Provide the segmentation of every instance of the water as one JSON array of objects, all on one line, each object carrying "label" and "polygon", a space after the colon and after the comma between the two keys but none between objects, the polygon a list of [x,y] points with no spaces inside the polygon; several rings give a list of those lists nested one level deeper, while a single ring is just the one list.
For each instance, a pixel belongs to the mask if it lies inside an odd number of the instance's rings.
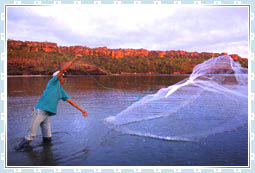
[{"label": "water", "polygon": [[[226,165],[248,165],[248,133],[247,124],[233,129],[228,129],[209,135],[207,134],[203,137],[197,140],[193,140],[165,139],[165,134],[161,134],[162,131],[170,131],[171,129],[184,127],[189,125],[185,119],[168,119],[168,116],[140,122],[128,124],[119,128],[105,122],[106,118],[117,115],[134,103],[142,99],[145,95],[154,94],[161,88],[165,88],[189,77],[190,76],[170,76],[164,75],[160,76],[95,76],[97,80],[109,88],[117,88],[121,90],[106,89],[101,87],[89,76],[75,76],[69,77],[63,87],[75,102],[82,107],[88,112],[88,117],[84,118],[81,113],[66,102],[60,102],[58,107],[57,116],[52,117],[53,146],[41,146],[41,132],[38,128],[38,135],[32,143],[30,148],[17,152],[13,148],[26,133],[27,128],[30,118],[30,113],[37,102],[47,83],[50,77],[14,77],[8,78],[8,112],[7,143],[8,150],[7,155],[7,166],[30,165],[70,165],[77,166],[81,165],[88,166],[108,166],[112,165],[121,166],[148,166],[152,165],[165,166],[201,165],[208,166],[215,165],[219,166]],[[240,111],[241,106],[237,107],[234,102],[228,107],[221,106],[228,100],[223,100],[216,95],[213,96],[219,101],[212,107],[208,107],[208,114],[212,115],[207,119],[213,119],[213,115],[210,111],[228,112],[230,107],[233,113]],[[181,113],[186,119],[197,114],[199,105],[189,104],[191,106],[186,106]],[[188,98],[192,96],[192,92],[185,91],[181,91],[180,98],[184,97]],[[199,103],[203,103],[204,106],[211,104],[206,97],[200,97]],[[192,126],[197,127],[196,121],[192,121]],[[222,117],[222,122],[225,122],[225,118],[229,117]],[[145,132],[150,135],[145,136]],[[235,124],[236,120],[231,121]]]}]

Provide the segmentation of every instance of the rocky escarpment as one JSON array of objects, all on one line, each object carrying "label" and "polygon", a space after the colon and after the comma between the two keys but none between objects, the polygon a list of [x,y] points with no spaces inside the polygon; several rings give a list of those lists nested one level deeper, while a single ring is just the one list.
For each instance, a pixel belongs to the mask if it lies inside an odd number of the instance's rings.
[{"label": "rocky escarpment", "polygon": [[[144,49],[109,49],[106,47],[90,48],[86,46],[58,46],[56,43],[23,41],[7,40],[8,60],[8,75],[50,74],[61,67],[66,62],[72,59],[77,54],[82,54],[83,58],[78,63],[71,66],[69,73],[76,74],[86,74],[87,72],[90,74],[135,74],[139,73],[156,74],[166,74],[191,73],[194,66],[212,57],[216,57],[228,53],[212,53],[204,52],[200,53],[196,52],[188,52],[180,50],[160,51],[151,51]],[[230,56],[236,61],[238,61],[245,67],[247,67],[248,61],[235,54]]]}]

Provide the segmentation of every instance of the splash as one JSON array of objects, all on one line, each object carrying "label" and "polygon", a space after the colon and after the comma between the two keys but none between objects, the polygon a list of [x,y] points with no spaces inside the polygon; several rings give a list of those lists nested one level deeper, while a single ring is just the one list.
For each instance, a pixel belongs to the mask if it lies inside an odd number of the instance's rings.
[{"label": "splash", "polygon": [[178,140],[183,141],[196,140],[213,134],[232,130],[247,124],[248,118],[248,70],[241,67],[238,62],[234,62],[230,56],[225,55],[212,58],[194,67],[192,74],[186,79],[168,87],[160,89],[157,93],[148,95],[137,101],[117,115],[106,118],[105,122],[116,126],[117,129],[124,133],[133,135],[144,136],[161,139],[170,140]]}]

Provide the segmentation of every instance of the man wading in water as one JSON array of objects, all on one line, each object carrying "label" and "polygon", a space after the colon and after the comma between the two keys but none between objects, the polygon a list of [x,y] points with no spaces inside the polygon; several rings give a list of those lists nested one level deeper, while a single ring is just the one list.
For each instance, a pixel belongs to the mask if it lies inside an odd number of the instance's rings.
[{"label": "man wading in water", "polygon": [[61,99],[68,102],[73,106],[82,112],[83,117],[87,117],[87,114],[85,110],[84,110],[71,100],[70,98],[63,89],[62,86],[65,80],[66,80],[66,76],[64,74],[65,71],[71,66],[74,61],[79,59],[82,55],[76,55],[74,59],[66,64],[62,70],[54,73],[52,78],[48,83],[39,101],[35,107],[33,112],[31,116],[32,116],[32,122],[29,128],[27,136],[21,141],[19,145],[14,148],[17,150],[19,150],[23,148],[28,145],[33,139],[36,135],[37,130],[40,124],[41,127],[43,139],[43,143],[47,144],[51,143],[51,135],[52,137],[51,131],[50,116],[55,115],[56,115],[57,106],[60,99]]}]

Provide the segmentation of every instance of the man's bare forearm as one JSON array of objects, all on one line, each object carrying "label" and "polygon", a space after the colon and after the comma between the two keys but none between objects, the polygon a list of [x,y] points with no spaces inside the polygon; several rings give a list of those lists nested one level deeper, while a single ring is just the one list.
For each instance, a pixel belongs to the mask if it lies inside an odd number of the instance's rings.
[{"label": "man's bare forearm", "polygon": [[61,77],[64,72],[77,60],[83,55],[78,54],[80,55],[76,55],[74,59],[70,61],[66,64],[65,65],[58,74],[57,77],[57,78]]},{"label": "man's bare forearm", "polygon": [[67,100],[70,104],[76,108],[81,111],[83,116],[86,117],[88,116],[87,112],[84,110],[74,102],[70,99],[67,99]]},{"label": "man's bare forearm", "polygon": [[64,69],[60,69],[62,70],[58,73],[57,79],[58,78],[61,76],[62,76],[63,73],[73,64],[74,60],[73,60],[69,62],[62,68]]},{"label": "man's bare forearm", "polygon": [[83,111],[85,111],[83,109],[70,99],[66,100],[73,106],[82,112]]}]

